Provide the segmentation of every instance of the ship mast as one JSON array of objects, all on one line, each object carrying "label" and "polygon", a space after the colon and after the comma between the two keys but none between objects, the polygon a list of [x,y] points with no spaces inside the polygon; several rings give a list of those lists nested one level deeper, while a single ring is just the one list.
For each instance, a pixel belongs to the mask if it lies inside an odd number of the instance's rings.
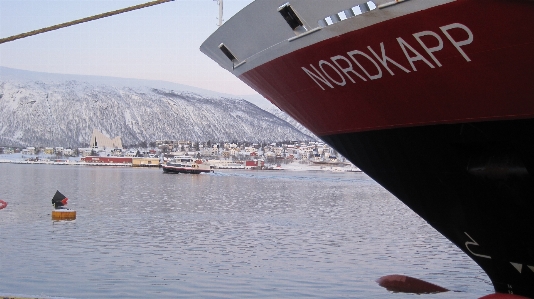
[{"label": "ship mast", "polygon": [[213,1],[217,1],[217,3],[219,7],[219,13],[218,22],[217,26],[221,26],[224,20],[223,19],[223,0],[215,0]]}]

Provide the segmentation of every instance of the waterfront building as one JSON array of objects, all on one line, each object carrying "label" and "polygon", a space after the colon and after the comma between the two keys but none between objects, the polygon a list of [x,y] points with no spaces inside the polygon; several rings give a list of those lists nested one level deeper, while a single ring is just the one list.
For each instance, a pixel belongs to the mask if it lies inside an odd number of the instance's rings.
[{"label": "waterfront building", "polygon": [[23,149],[21,153],[23,154],[21,155],[35,155],[35,147],[28,147],[24,149]]},{"label": "waterfront building", "polygon": [[121,138],[120,136],[115,137],[112,139],[95,129],[94,128],[91,138],[90,143],[90,147],[93,149],[100,150],[113,149],[117,149],[115,148],[121,149],[123,148]]},{"label": "waterfront building", "polygon": [[92,156],[87,156],[80,159],[83,160],[81,161],[88,163],[105,163],[124,164],[131,164],[132,162],[132,157],[112,157]]},{"label": "waterfront building", "polygon": [[132,159],[132,166],[135,167],[159,167],[160,165],[160,160],[159,158],[141,157],[135,157],[133,158]]}]

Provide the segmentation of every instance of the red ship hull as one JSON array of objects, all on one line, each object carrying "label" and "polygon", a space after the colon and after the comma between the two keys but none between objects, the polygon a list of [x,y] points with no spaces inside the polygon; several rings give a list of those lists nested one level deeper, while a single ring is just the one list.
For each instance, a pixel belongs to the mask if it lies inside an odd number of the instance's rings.
[{"label": "red ship hull", "polygon": [[[257,67],[243,74],[241,79],[319,136],[344,133],[437,124],[525,118],[534,118],[534,66],[534,6],[532,1],[489,0],[484,2],[476,1],[458,1],[415,13],[342,35],[294,52]],[[436,47],[441,39],[444,49],[432,53],[441,66],[434,61],[412,34],[432,31],[439,39],[430,35],[419,37],[429,48]],[[467,41],[472,32],[472,42],[457,49],[440,27],[463,24],[469,31],[457,26],[446,31],[458,42]],[[369,47],[382,59],[381,42],[387,57],[401,65],[405,70],[388,61],[387,65],[394,75],[389,72],[367,47]],[[371,77],[381,74],[380,78],[372,79],[361,69],[347,53],[352,51],[360,51],[368,56],[353,55]],[[409,57],[416,60],[419,55],[425,59],[413,61],[413,68],[397,38],[401,38],[409,46],[403,45]],[[333,88],[307,74],[302,67],[324,78]],[[342,69],[350,66],[366,81],[352,72],[345,73]],[[341,68],[330,59],[337,56],[345,57],[337,60]]]}]

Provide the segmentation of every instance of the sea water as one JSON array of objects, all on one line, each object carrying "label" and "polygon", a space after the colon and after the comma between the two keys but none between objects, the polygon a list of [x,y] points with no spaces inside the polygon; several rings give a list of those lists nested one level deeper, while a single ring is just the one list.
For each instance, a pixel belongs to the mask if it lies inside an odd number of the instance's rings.
[{"label": "sea water", "polygon": [[[363,173],[344,173],[301,171],[216,171],[211,174],[192,175],[182,174],[163,174],[161,170],[144,168],[5,164],[0,165],[0,199],[8,202],[8,207],[0,211],[0,295],[19,294],[30,296],[70,298],[467,298],[478,298],[493,291],[490,281],[475,263],[398,200]],[[402,274],[422,279],[452,290],[448,293],[419,295],[388,292],[375,282],[380,276]],[[77,211],[77,219],[73,221],[51,221],[51,199],[57,189],[69,198],[68,207]]]}]

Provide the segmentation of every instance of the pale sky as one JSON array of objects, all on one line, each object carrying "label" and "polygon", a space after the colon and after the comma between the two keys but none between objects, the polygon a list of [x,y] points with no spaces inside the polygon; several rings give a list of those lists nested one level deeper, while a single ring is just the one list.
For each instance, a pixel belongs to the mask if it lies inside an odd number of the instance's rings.
[{"label": "pale sky", "polygon": [[[0,45],[0,66],[33,71],[69,74],[93,75],[168,81],[235,95],[257,94],[257,93],[200,52],[199,48],[203,41],[217,29],[218,6],[214,0],[177,0],[170,2],[101,19],[5,43]],[[6,37],[62,23],[151,1],[152,0],[0,0],[0,38]],[[249,4],[253,0],[224,0],[224,19],[227,19]]]}]

